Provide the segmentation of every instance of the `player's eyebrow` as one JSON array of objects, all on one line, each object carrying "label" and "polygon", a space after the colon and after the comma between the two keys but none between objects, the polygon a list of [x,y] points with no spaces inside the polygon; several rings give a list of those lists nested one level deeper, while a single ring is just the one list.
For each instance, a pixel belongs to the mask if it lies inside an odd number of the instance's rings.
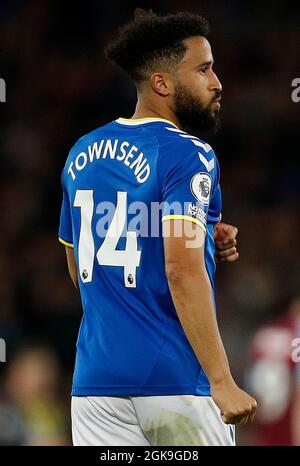
[{"label": "player's eyebrow", "polygon": [[202,67],[211,65],[211,67],[214,63],[214,60],[209,60],[211,61],[204,62],[197,66],[197,70],[198,69]]}]

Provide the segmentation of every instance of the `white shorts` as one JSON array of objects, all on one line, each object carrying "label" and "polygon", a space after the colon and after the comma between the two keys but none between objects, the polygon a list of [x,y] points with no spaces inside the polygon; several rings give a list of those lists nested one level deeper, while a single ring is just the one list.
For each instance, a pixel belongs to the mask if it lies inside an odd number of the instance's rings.
[{"label": "white shorts", "polygon": [[235,435],[234,426],[225,424],[220,417],[220,411],[211,397],[188,395],[173,395],[171,396],[144,396],[122,397],[100,396],[72,397],[72,427],[73,445],[78,446],[200,446],[235,446]]}]

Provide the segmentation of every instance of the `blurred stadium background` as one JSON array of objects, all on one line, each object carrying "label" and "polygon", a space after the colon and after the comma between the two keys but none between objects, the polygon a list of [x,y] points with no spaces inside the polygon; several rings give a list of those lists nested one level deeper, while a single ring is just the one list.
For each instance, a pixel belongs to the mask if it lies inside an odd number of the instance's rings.
[{"label": "blurred stadium background", "polygon": [[[223,220],[238,226],[240,259],[236,265],[220,265],[218,275],[218,306],[221,330],[235,377],[245,386],[253,377],[248,373],[255,336],[262,325],[286,313],[292,301],[292,314],[299,323],[299,305],[296,300],[300,286],[299,250],[300,225],[299,220],[300,194],[299,169],[299,105],[291,101],[291,81],[300,76],[299,57],[300,12],[286,2],[243,2],[179,0],[128,1],[88,0],[76,3],[53,0],[0,0],[0,77],[5,79],[7,87],[7,103],[0,103],[1,134],[0,143],[1,170],[0,199],[1,210],[0,289],[0,335],[7,343],[7,363],[0,363],[0,445],[70,445],[69,396],[77,332],[81,316],[80,300],[68,277],[63,247],[56,241],[61,199],[60,174],[71,145],[86,132],[120,116],[132,116],[136,94],[131,84],[105,61],[103,50],[108,39],[116,33],[118,26],[131,17],[135,7],[153,8],[157,13],[188,11],[202,14],[210,20],[216,71],[223,85],[222,128],[218,135],[210,140],[218,155],[221,167],[224,205]],[[269,365],[255,383],[264,392],[273,412],[274,404],[284,406],[274,422],[280,421],[282,432],[289,430],[292,421],[300,444],[300,429],[287,413],[297,393],[295,371],[287,356],[285,374],[273,368],[268,376]],[[255,426],[238,429],[238,443],[252,445],[266,442],[270,444],[289,443],[293,440],[270,434],[267,441],[263,435],[269,421],[262,418]],[[278,349],[278,340],[270,338],[269,347]],[[282,386],[287,388],[279,399],[275,395]]]}]

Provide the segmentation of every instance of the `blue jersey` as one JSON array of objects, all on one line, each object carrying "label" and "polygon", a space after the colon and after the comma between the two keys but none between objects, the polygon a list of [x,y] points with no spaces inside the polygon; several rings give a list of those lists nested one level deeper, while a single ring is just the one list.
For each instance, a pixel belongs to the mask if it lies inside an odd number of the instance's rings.
[{"label": "blue jersey", "polygon": [[82,137],[71,149],[62,174],[63,196],[59,233],[60,242],[73,248],[78,272],[78,279],[84,313],[79,332],[72,392],[74,396],[102,395],[115,396],[192,394],[197,395],[210,395],[209,383],[180,324],[167,282],[161,226],[164,219],[183,218],[195,223],[205,230],[205,263],[214,296],[215,251],[213,235],[214,224],[220,220],[221,194],[219,182],[219,166],[213,150],[207,143],[180,130],[170,121],[157,118],[133,119],[119,119],[97,129]]}]

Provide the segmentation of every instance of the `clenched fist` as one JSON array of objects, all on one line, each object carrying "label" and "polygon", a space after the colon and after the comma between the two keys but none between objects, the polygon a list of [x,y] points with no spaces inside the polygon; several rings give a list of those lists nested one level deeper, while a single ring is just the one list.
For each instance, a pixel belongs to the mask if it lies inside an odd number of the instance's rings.
[{"label": "clenched fist", "polygon": [[236,261],[239,257],[239,253],[237,252],[236,245],[237,244],[236,237],[239,230],[234,226],[223,223],[217,223],[214,227],[215,253],[215,258],[217,262],[232,262]]},{"label": "clenched fist", "polygon": [[256,413],[257,405],[256,400],[247,393],[238,387],[230,375],[228,378],[220,382],[211,385],[211,395],[214,401],[220,410],[222,419],[224,423],[229,424],[245,425],[246,424],[253,421]]}]

